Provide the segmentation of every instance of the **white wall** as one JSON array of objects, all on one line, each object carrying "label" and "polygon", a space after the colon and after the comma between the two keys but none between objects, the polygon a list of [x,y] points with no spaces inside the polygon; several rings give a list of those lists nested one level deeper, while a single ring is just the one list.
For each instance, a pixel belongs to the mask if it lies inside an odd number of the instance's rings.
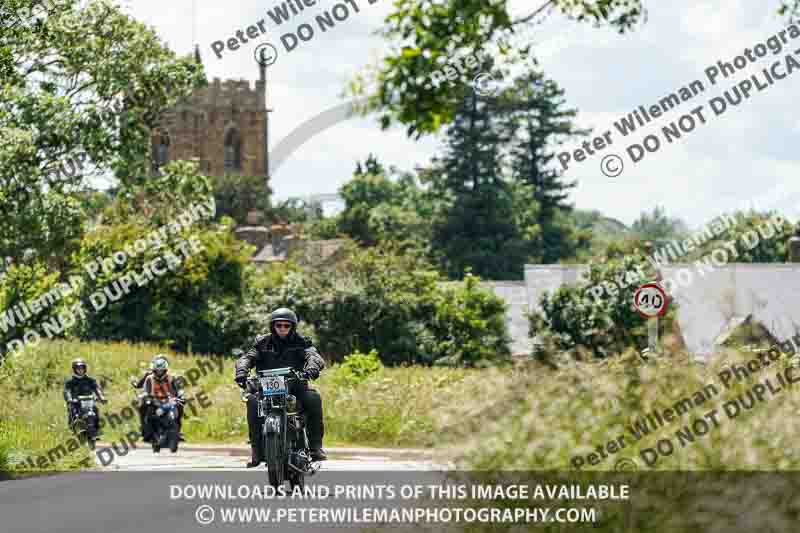
[{"label": "white wall", "polygon": [[[754,320],[760,322],[777,338],[782,341],[800,331],[800,263],[768,264],[729,263],[701,276],[692,264],[675,264],[661,269],[664,278],[673,278],[680,269],[688,269],[692,275],[690,283],[684,286],[676,285],[673,296],[679,306],[677,316],[688,351],[705,360],[713,353],[714,340],[722,333],[731,319],[743,318],[752,313]],[[575,284],[580,272],[586,269],[586,265],[525,265],[525,280],[529,308],[540,310],[539,300],[545,291],[553,291],[563,284]],[[511,312],[518,312],[517,307]]]}]

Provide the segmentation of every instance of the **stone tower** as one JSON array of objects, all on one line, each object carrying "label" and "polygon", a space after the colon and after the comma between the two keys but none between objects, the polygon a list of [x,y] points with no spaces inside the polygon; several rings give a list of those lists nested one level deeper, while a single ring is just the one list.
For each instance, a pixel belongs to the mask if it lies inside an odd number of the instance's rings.
[{"label": "stone tower", "polygon": [[[210,176],[233,174],[264,177],[265,181],[269,180],[267,147],[268,121],[268,110],[266,106],[266,69],[262,66],[260,78],[253,89],[247,80],[227,80],[223,82],[217,77],[206,87],[195,90],[187,100],[180,102],[162,116],[160,125],[152,134],[151,171],[158,172],[158,168],[173,160],[199,160],[199,171]],[[199,52],[195,54],[199,61]]]}]

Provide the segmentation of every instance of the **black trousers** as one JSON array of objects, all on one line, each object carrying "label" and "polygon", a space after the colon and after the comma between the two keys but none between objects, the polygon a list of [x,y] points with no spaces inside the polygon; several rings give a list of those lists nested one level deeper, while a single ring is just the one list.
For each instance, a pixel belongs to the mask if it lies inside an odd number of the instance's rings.
[{"label": "black trousers", "polygon": [[[324,431],[322,400],[318,391],[305,385],[296,384],[291,387],[289,392],[297,398],[303,408],[310,447],[314,449],[322,447]],[[258,418],[258,408],[257,399],[251,395],[247,402],[247,416],[251,446],[260,448],[261,440],[261,428],[263,420]]]}]

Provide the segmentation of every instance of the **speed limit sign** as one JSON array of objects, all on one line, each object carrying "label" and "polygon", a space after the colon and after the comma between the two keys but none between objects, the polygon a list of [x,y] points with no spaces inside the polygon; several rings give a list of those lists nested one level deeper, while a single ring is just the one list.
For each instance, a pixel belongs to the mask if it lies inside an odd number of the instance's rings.
[{"label": "speed limit sign", "polygon": [[644,317],[649,318],[653,318],[661,316],[666,312],[668,303],[668,298],[664,290],[657,283],[649,283],[643,285],[637,289],[634,295],[634,308]]}]

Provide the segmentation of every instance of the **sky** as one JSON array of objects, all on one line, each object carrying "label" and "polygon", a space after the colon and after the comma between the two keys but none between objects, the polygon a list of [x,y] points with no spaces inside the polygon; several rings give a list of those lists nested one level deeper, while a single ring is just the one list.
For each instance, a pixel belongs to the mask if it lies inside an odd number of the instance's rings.
[{"label": "sky", "polygon": [[[792,97],[800,87],[799,70],[715,117],[707,101],[800,48],[800,38],[790,41],[779,55],[771,54],[712,86],[703,71],[720,60],[728,62],[787,27],[787,21],[777,17],[778,0],[751,3],[744,0],[677,0],[673,2],[647,2],[648,19],[629,34],[572,22],[555,12],[526,33],[547,76],[563,87],[568,106],[578,109],[577,126],[595,130],[591,138],[611,130],[612,144],[581,162],[572,161],[564,177],[578,182],[570,198],[575,207],[598,210],[627,224],[658,204],[696,229],[723,212],[739,208],[756,198],[761,207],[778,209],[796,220],[800,215],[800,163],[796,146],[800,145],[800,115]],[[271,149],[302,123],[348,100],[342,94],[347,85],[364,67],[377,61],[388,44],[376,34],[392,7],[390,0],[352,0],[360,9],[325,32],[319,32],[287,53],[279,37],[343,1],[323,0],[278,27],[266,13],[284,2],[243,0],[232,3],[203,0],[120,0],[128,12],[151,27],[175,52],[186,53],[199,43],[208,78],[257,80],[259,70],[252,56],[257,45],[268,41],[277,47],[278,57],[268,70],[269,135]],[[278,199],[334,192],[351,177],[356,161],[365,159],[371,151],[384,163],[406,171],[428,163],[441,145],[441,138],[431,137],[417,141],[407,138],[401,126],[382,132],[374,116],[347,119],[314,136],[286,159],[273,175],[271,185]],[[648,107],[696,80],[702,80],[705,91],[625,138],[616,130],[613,123],[640,106]],[[660,130],[701,104],[706,122],[672,143],[666,143]],[[212,50],[212,42],[226,39],[265,18],[267,32],[234,51],[226,49],[218,59]],[[633,164],[626,150],[631,143],[640,143],[648,133],[661,137],[661,148]],[[600,169],[603,156],[619,154],[625,167],[620,175],[608,178]],[[525,14],[531,10],[529,0],[509,0],[513,14]],[[580,149],[584,139],[566,142],[562,150]]]}]

